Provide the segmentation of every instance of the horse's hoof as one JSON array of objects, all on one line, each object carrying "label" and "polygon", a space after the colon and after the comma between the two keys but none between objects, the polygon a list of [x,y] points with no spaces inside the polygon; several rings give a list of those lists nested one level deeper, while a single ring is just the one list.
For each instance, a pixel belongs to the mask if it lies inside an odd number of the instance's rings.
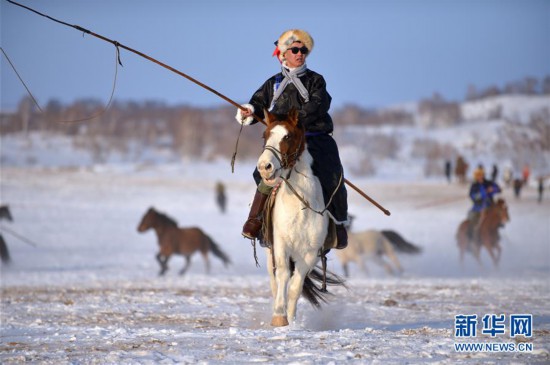
[{"label": "horse's hoof", "polygon": [[272,319],[271,325],[275,327],[277,327],[288,326],[289,324],[288,320],[286,316],[273,316]]}]

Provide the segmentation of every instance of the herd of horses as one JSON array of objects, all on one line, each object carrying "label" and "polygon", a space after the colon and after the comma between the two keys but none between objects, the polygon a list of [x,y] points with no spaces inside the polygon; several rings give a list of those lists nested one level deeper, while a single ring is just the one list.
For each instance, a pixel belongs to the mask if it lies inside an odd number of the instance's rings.
[{"label": "herd of horses", "polygon": [[[311,168],[312,158],[306,147],[305,131],[298,122],[298,113],[292,110],[288,115],[280,119],[266,111],[266,126],[264,133],[264,149],[257,162],[257,168],[264,182],[271,186],[277,186],[276,194],[272,194],[264,220],[269,222],[265,245],[268,272],[273,300],[271,325],[284,326],[295,320],[298,300],[303,295],[315,308],[327,301],[326,285],[345,286],[344,280],[326,269],[326,259],[327,247],[335,247],[327,240],[334,240],[329,216],[325,212],[325,205],[321,185]],[[182,255],[186,262],[179,272],[181,276],[189,269],[192,255],[198,251],[203,257],[207,273],[210,269],[209,256],[210,252],[227,266],[232,262],[229,257],[204,231],[197,227],[181,228],[175,220],[150,207],[137,227],[138,233],[153,229],[157,236],[159,248],[156,258],[160,266],[160,275],[164,275],[168,269],[168,259],[175,254]],[[420,247],[407,241],[397,232],[389,230],[370,230],[361,232],[350,232],[348,248],[336,251],[345,275],[349,276],[349,263],[354,262],[366,271],[365,260],[372,258],[386,269],[388,273],[401,273],[403,269],[397,257],[396,252],[415,254],[422,252]],[[469,236],[467,220],[461,223],[456,234],[461,260],[466,252],[471,252],[479,262],[480,249],[484,246],[497,266],[501,253],[498,230],[510,220],[506,203],[500,198],[487,212],[476,237]],[[4,240],[0,235],[0,250],[4,263],[10,260]],[[12,220],[9,209],[2,207],[0,218]]]}]

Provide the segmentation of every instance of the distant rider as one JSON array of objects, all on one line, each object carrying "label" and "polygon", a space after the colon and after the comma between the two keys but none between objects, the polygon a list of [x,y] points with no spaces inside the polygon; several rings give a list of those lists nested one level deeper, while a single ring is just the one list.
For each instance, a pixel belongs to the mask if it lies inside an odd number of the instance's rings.
[{"label": "distant rider", "polygon": [[474,172],[474,181],[471,185],[469,195],[473,203],[473,205],[468,215],[468,219],[469,223],[468,228],[469,237],[472,239],[477,240],[479,235],[479,230],[485,218],[487,208],[491,206],[494,202],[494,195],[501,192],[501,188],[493,181],[485,179],[484,169],[478,167]]}]

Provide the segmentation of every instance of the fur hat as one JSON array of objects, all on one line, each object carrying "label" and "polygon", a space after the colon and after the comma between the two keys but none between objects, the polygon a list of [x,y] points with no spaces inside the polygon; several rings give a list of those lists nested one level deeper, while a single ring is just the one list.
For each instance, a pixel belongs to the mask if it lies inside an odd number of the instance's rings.
[{"label": "fur hat", "polygon": [[478,167],[474,170],[473,175],[474,179],[479,179],[484,178],[485,174],[484,170],[483,169]]},{"label": "fur hat", "polygon": [[276,48],[273,54],[278,56],[279,60],[283,61],[283,55],[294,42],[300,42],[311,52],[315,43],[309,33],[303,30],[297,29],[292,29],[287,31],[286,31],[281,35],[276,43]]}]

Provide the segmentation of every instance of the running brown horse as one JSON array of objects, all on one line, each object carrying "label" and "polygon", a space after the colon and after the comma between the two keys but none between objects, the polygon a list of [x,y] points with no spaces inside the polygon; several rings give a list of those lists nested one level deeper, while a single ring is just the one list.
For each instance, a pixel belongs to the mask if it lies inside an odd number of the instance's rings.
[{"label": "running brown horse", "polygon": [[225,266],[231,263],[229,258],[210,237],[197,227],[179,228],[176,221],[164,214],[157,211],[151,207],[146,212],[137,228],[138,232],[142,233],[152,228],[156,232],[160,249],[156,257],[161,267],[160,275],[164,275],[168,268],[167,262],[172,254],[179,254],[185,257],[185,265],[179,272],[180,276],[184,274],[190,266],[191,261],[191,257],[195,252],[199,251],[202,255],[205,262],[206,272],[210,273],[210,265],[208,255],[210,251],[217,257],[222,260]]},{"label": "running brown horse", "polygon": [[492,205],[486,209],[485,216],[482,220],[479,230],[478,237],[474,238],[470,237],[468,230],[468,220],[464,220],[459,226],[456,237],[460,252],[460,259],[463,263],[464,252],[471,252],[481,266],[480,253],[481,247],[485,247],[491,257],[496,268],[500,259],[502,250],[499,243],[500,237],[498,229],[504,226],[510,219],[507,205],[504,199],[500,198]]}]

